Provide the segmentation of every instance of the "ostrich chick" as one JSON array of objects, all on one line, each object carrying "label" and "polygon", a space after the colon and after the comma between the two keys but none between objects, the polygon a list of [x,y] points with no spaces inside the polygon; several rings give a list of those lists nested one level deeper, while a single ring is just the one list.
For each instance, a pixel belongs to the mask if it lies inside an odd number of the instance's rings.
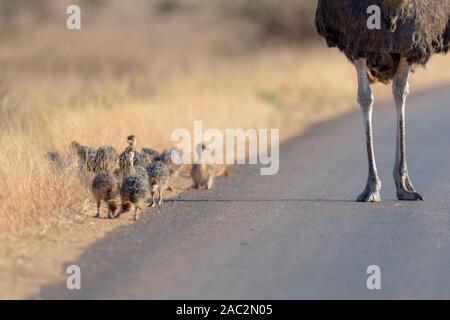
[{"label": "ostrich chick", "polygon": [[82,145],[76,141],[72,141],[70,145],[71,155],[75,155],[78,158],[79,162],[79,166],[80,170],[93,171],[97,150],[94,148]]},{"label": "ostrich chick", "polygon": [[[153,162],[153,158],[147,154],[143,152],[141,153],[136,151],[136,149],[137,141],[135,135],[131,135],[127,137],[127,142],[129,145],[129,147],[127,147],[132,149],[134,153],[134,157],[133,164],[136,165],[140,165],[144,167],[148,165]],[[123,165],[121,164],[125,161],[127,156],[126,153],[126,149],[119,157],[119,165]]]},{"label": "ostrich chick", "polygon": [[137,144],[136,138],[135,135],[130,135],[127,137],[127,141],[129,145],[129,146],[135,148]]},{"label": "ostrich chick", "polygon": [[71,164],[71,158],[67,156],[61,155],[58,151],[54,150],[50,150],[52,151],[48,151],[45,157],[52,165],[53,169],[57,171],[61,171],[68,168]]},{"label": "ostrich chick", "polygon": [[94,178],[92,184],[92,192],[96,201],[97,207],[97,212],[95,216],[97,219],[100,215],[100,206],[102,200],[108,203],[108,218],[113,218],[117,209],[117,204],[115,199],[119,193],[120,187],[120,183],[111,173],[105,172],[99,172]]},{"label": "ostrich chick", "polygon": [[199,163],[194,164],[191,170],[191,176],[193,180],[193,184],[194,188],[198,189],[203,186],[208,190],[212,188],[215,178],[215,174],[214,169],[212,165],[207,163],[203,153],[205,151],[209,149],[203,144],[199,144],[196,149],[199,159]]},{"label": "ostrich chick", "polygon": [[155,150],[151,148],[142,148],[142,153],[152,160],[152,161],[159,157],[159,153]]},{"label": "ostrich chick", "polygon": [[94,163],[94,169],[93,167],[94,172],[99,172],[104,171],[111,172],[117,169],[118,161],[118,157],[119,157],[115,149],[111,146],[106,145],[99,148],[96,153]]},{"label": "ostrich chick", "polygon": [[116,172],[117,176],[121,177],[122,179],[130,175],[137,175],[135,174],[141,175],[147,178],[147,173],[145,169],[142,165],[136,163],[136,153],[133,147],[127,147],[124,151],[119,158],[119,168]]},{"label": "ostrich chick", "polygon": [[168,167],[170,175],[172,178],[176,178],[182,166],[183,151],[177,147],[173,147],[165,150],[156,158],[157,161],[161,161],[162,162]]},{"label": "ostrich chick", "polygon": [[148,181],[141,175],[137,174],[127,176],[124,180],[122,186],[120,190],[121,200],[122,201],[121,208],[119,215],[130,210],[133,206],[135,210],[134,216],[134,220],[138,220],[140,215],[141,209],[146,198],[148,193],[149,189]]},{"label": "ostrich chick", "polygon": [[158,205],[162,205],[163,201],[163,192],[169,189],[170,181],[170,173],[168,168],[163,162],[159,161],[155,161],[155,162],[146,167],[147,171],[152,199],[150,207],[155,207],[155,195],[158,190],[159,194],[159,198]]}]

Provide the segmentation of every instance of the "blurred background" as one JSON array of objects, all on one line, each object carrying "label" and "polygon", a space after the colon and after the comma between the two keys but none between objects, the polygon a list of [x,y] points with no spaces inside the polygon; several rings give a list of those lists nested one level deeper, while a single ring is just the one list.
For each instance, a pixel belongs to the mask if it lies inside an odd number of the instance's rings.
[{"label": "blurred background", "polygon": [[[298,99],[292,96],[283,98],[280,91],[298,90],[299,82],[288,80],[282,89],[273,86],[268,78],[273,77],[298,75],[298,69],[288,70],[302,61],[292,49],[305,50],[317,42],[313,21],[315,1],[276,0],[133,0],[129,1],[103,0],[60,1],[42,0],[0,0],[1,76],[1,111],[9,114],[0,121],[0,127],[19,126],[29,129],[38,121],[40,127],[51,119],[40,111],[29,120],[30,111],[36,110],[31,104],[51,110],[66,108],[79,109],[95,105],[105,110],[114,105],[139,99],[180,98],[172,106],[194,114],[196,119],[206,111],[198,113],[191,98],[202,104],[207,94],[208,109],[220,110],[208,99],[235,98],[249,87],[255,97],[263,102],[285,106],[299,101],[280,101],[284,99]],[[67,5],[77,3],[82,10],[82,31],[69,31],[65,26]],[[240,111],[250,106],[244,101],[233,101],[233,105]],[[79,132],[79,139],[88,139],[92,135]],[[59,144],[47,136],[49,145]],[[165,114],[173,114],[165,108]],[[268,52],[269,48],[278,52]],[[74,132],[66,132],[72,137]]]},{"label": "blurred background", "polygon": [[[356,86],[354,69],[336,49],[330,50],[316,34],[314,23],[316,0],[52,0],[0,0],[0,262],[0,285],[12,281],[11,269],[30,268],[30,263],[47,243],[36,241],[54,233],[52,244],[62,241],[58,230],[75,222],[101,229],[100,222],[85,219],[93,206],[89,192],[72,171],[56,174],[44,157],[48,150],[68,151],[69,143],[74,140],[93,147],[109,144],[121,150],[126,146],[125,137],[135,133],[142,147],[161,149],[171,145],[170,134],[176,128],[192,128],[194,120],[203,120],[205,128],[280,128],[282,140],[298,134],[310,125],[356,109]],[[412,84],[415,90],[450,82],[450,73],[441,72],[448,69],[449,57],[435,57],[427,72],[418,70]],[[81,7],[81,30],[67,30],[66,25],[66,7],[74,3]],[[73,243],[95,240],[96,233],[92,229],[90,235],[71,233]],[[375,86],[378,102],[390,96],[390,87]],[[41,281],[46,270],[41,270],[41,278],[29,280],[34,283]]]}]

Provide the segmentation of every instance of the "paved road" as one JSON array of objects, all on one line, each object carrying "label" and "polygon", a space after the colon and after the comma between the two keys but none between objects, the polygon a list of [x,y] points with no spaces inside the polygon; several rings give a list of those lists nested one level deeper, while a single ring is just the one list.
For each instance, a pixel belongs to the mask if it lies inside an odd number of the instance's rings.
[{"label": "paved road", "polygon": [[[450,95],[448,87],[411,97],[408,108],[409,168],[416,188],[425,196],[426,202],[396,202],[391,173],[394,159],[395,119],[393,107],[376,108],[375,117],[376,154],[384,186],[382,194],[384,202],[377,204],[358,204],[353,201],[363,188],[367,172],[360,112],[317,126],[302,136],[289,141],[281,147],[281,169],[277,176],[263,177],[256,166],[234,167],[232,178],[219,180],[213,191],[188,192],[160,209],[145,213],[141,221],[131,226],[119,228],[87,250],[77,262],[82,268],[82,291],[69,292],[62,283],[42,288],[40,298],[162,298],[195,299],[368,298],[450,298]],[[369,291],[366,286],[366,267],[373,264],[381,266],[381,291]]]}]

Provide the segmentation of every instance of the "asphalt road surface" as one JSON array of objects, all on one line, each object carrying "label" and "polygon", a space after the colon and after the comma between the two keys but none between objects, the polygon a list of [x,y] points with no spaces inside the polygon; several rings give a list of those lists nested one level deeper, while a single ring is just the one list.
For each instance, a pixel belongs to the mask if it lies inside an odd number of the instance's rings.
[{"label": "asphalt road surface", "polygon": [[[218,180],[213,191],[190,191],[167,203],[162,209],[148,210],[138,223],[117,229],[87,250],[75,263],[81,267],[81,290],[68,291],[64,282],[45,286],[41,291],[40,298],[133,299],[258,299],[339,298],[450,298],[450,88],[441,88],[410,97],[407,108],[408,156],[410,173],[416,188],[425,198],[425,202],[397,202],[392,174],[395,138],[395,110],[393,106],[376,106],[374,120],[377,160],[383,184],[383,203],[361,204],[354,201],[366,182],[367,166],[361,115],[355,107],[355,113],[316,126],[305,134],[281,145],[280,173],[275,176],[260,176],[258,166],[233,166],[231,178]],[[368,265],[378,265],[381,270],[381,290],[367,290]]]}]

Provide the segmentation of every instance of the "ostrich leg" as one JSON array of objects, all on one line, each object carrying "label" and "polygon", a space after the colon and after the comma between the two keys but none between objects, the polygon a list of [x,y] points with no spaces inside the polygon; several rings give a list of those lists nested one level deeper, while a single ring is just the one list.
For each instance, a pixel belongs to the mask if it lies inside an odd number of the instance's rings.
[{"label": "ostrich leg", "polygon": [[358,102],[360,105],[363,115],[366,138],[366,143],[368,159],[368,178],[366,186],[362,194],[358,196],[357,201],[360,202],[376,202],[381,201],[380,191],[381,189],[381,181],[378,175],[374,152],[372,126],[372,116],[374,100],[367,74],[366,59],[361,59],[354,62],[355,63],[358,79]]},{"label": "ostrich leg", "polygon": [[397,113],[397,124],[396,153],[394,169],[393,174],[397,189],[397,198],[400,200],[423,200],[422,196],[416,192],[410,180],[406,160],[406,143],[405,114],[406,98],[409,92],[409,83],[408,83],[411,67],[406,59],[402,58],[393,82],[393,91]]}]

